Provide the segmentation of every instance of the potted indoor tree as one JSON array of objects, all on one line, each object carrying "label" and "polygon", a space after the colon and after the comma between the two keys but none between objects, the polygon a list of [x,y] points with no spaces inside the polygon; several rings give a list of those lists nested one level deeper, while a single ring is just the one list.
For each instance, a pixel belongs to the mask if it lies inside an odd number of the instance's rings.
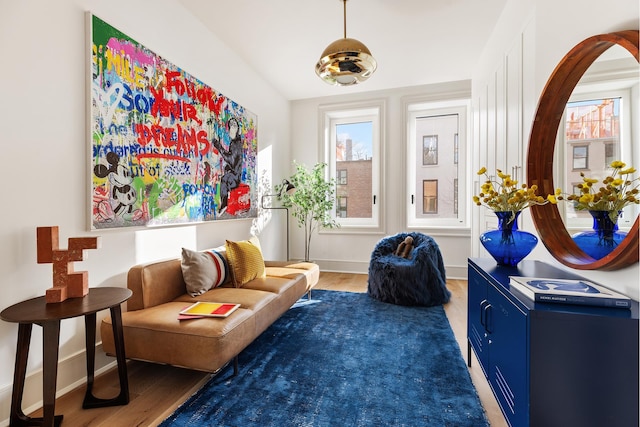
[{"label": "potted indoor tree", "polygon": [[332,214],[335,203],[336,184],[333,178],[326,180],[325,175],[326,163],[318,163],[310,170],[303,165],[294,161],[295,173],[287,180],[275,187],[276,192],[284,207],[291,209],[292,215],[297,221],[299,227],[305,229],[305,247],[304,260],[309,262],[310,244],[313,233],[320,228],[334,228],[339,226]]}]

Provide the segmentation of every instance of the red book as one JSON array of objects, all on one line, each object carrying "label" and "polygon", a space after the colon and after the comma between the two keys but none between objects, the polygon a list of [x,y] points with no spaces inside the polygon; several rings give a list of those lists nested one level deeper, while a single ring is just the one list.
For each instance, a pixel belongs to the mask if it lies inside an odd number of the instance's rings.
[{"label": "red book", "polygon": [[208,317],[227,317],[237,309],[240,307],[240,304],[228,303],[202,302],[197,302],[180,311],[178,318],[180,320]]}]

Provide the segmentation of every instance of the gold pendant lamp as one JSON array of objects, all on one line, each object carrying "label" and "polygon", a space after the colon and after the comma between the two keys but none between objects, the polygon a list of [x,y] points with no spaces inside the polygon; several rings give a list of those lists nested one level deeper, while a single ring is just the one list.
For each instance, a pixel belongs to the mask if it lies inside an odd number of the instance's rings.
[{"label": "gold pendant lamp", "polygon": [[344,18],[344,37],[333,42],[325,49],[315,67],[316,73],[322,80],[331,85],[346,86],[357,84],[363,82],[369,78],[377,68],[377,63],[368,48],[361,42],[352,38],[347,38],[346,25],[346,0],[340,0],[343,2]]}]

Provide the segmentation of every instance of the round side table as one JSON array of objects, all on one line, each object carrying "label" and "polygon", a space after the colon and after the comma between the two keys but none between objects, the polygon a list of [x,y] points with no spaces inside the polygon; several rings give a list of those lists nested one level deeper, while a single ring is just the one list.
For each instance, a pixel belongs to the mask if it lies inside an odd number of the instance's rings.
[{"label": "round side table", "polygon": [[[71,298],[59,303],[46,303],[44,296],[27,300],[8,307],[0,313],[0,319],[19,324],[17,348],[10,416],[10,426],[23,426],[39,424],[46,426],[59,426],[62,421],[63,415],[55,416],[55,400],[61,320],[83,316],[85,320],[87,370],[87,388],[83,404],[83,409],[128,404],[129,394],[121,314],[121,304],[131,297],[132,291],[125,288],[111,287],[89,288],[89,293],[81,298]],[[109,308],[112,319],[120,386],[120,395],[111,399],[100,399],[93,396],[92,391],[94,381],[95,359],[96,313]],[[43,327],[43,419],[33,419],[25,415],[22,410],[22,401],[31,334],[33,323]]]}]

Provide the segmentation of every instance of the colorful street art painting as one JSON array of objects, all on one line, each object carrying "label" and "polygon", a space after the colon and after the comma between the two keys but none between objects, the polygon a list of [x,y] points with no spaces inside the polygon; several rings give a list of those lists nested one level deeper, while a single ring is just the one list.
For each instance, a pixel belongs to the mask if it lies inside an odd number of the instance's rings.
[{"label": "colorful street art painting", "polygon": [[91,143],[91,229],[137,226],[169,225],[228,219],[257,217],[257,117],[244,108],[92,14],[88,14],[91,38],[91,108],[90,121]]}]

